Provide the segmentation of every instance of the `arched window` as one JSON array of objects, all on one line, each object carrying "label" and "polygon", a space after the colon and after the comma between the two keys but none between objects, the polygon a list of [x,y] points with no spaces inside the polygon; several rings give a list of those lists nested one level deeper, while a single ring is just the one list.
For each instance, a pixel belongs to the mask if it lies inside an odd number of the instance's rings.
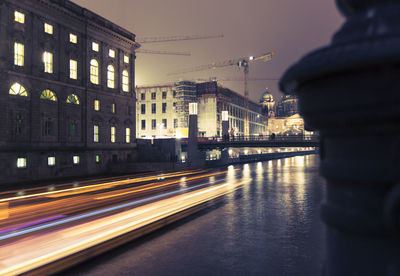
[{"label": "arched window", "polygon": [[57,101],[57,99],[54,93],[51,91],[47,89],[43,91],[40,96],[40,99],[43,99],[53,101]]},{"label": "arched window", "polygon": [[122,75],[122,90],[125,92],[129,92],[129,74],[127,70],[123,70]]},{"label": "arched window", "polygon": [[23,96],[27,97],[28,95],[27,91],[26,90],[22,85],[18,83],[14,83],[11,87],[9,91],[9,94],[12,95]]},{"label": "arched window", "polygon": [[107,87],[111,88],[115,88],[115,70],[113,65],[109,65],[107,68]]},{"label": "arched window", "polygon": [[90,62],[90,79],[91,83],[95,84],[99,84],[99,65],[97,60],[96,59],[92,59]]},{"label": "arched window", "polygon": [[78,95],[72,94],[67,97],[67,101],[66,101],[67,103],[79,105],[80,104],[79,99],[77,96]]}]

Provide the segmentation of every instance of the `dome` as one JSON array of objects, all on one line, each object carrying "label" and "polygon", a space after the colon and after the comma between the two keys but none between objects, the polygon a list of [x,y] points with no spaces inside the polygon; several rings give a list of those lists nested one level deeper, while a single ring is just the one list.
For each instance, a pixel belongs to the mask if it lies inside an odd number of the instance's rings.
[{"label": "dome", "polygon": [[267,102],[274,102],[274,100],[273,96],[268,89],[263,93],[263,94],[260,100],[260,103]]}]

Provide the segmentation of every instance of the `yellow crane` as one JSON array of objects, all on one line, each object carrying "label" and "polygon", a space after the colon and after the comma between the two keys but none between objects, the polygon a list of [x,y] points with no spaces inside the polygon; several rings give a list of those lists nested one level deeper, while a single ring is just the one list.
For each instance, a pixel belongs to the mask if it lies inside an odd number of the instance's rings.
[{"label": "yellow crane", "polygon": [[273,55],[275,55],[275,51],[270,51],[258,56],[243,57],[236,59],[232,59],[220,62],[217,62],[209,64],[197,66],[190,68],[180,70],[169,73],[168,75],[174,75],[187,73],[201,71],[223,67],[232,66],[237,66],[244,69],[244,85],[245,107],[245,117],[244,132],[245,136],[249,136],[249,115],[248,111],[249,107],[249,94],[248,90],[249,72],[249,63],[260,61],[264,61],[266,62],[271,60]]}]

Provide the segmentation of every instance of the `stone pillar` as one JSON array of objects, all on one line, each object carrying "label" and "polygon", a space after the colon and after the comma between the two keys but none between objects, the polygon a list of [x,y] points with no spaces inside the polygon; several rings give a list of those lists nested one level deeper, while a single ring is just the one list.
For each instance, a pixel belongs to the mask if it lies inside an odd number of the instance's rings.
[{"label": "stone pillar", "polygon": [[320,131],[321,143],[321,172],[327,181],[327,194],[321,210],[322,218],[327,226],[327,253],[325,275],[400,275],[400,120],[400,0],[337,0],[337,5],[348,20],[333,37],[332,44],[306,56],[286,72],[281,81],[281,89],[287,93],[296,93],[299,99],[300,111],[308,125]]}]

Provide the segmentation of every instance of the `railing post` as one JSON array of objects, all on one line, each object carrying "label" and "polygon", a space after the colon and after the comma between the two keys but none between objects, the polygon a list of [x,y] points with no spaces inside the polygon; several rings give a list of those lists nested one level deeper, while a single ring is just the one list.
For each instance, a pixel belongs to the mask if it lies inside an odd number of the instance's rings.
[{"label": "railing post", "polygon": [[327,249],[325,275],[400,275],[400,144],[400,0],[337,0],[337,5],[346,17],[346,22],[333,38],[332,44],[308,55],[286,72],[280,83],[282,89],[287,93],[296,93],[299,98],[301,112],[307,124],[320,131],[321,174],[327,179],[327,194],[322,209],[322,218],[327,226]]}]

